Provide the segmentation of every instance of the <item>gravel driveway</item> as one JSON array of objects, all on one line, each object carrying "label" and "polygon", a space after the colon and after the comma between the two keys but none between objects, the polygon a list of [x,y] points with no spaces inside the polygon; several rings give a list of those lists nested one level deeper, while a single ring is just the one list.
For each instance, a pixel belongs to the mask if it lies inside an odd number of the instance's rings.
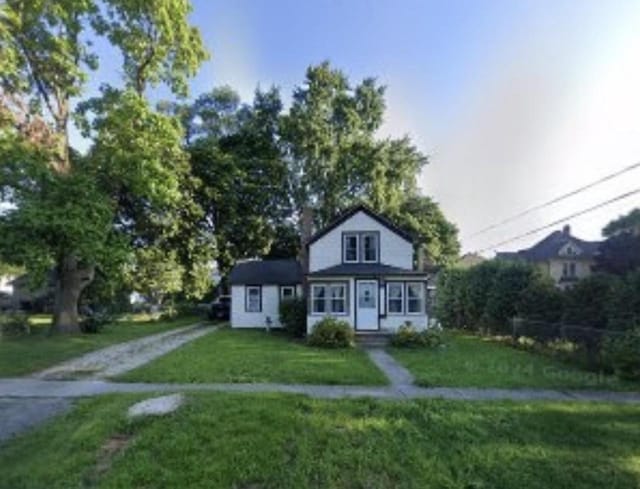
[{"label": "gravel driveway", "polygon": [[118,344],[80,356],[35,374],[31,377],[48,380],[71,379],[102,379],[119,375],[145,364],[189,342],[215,331],[215,327],[198,324]]}]

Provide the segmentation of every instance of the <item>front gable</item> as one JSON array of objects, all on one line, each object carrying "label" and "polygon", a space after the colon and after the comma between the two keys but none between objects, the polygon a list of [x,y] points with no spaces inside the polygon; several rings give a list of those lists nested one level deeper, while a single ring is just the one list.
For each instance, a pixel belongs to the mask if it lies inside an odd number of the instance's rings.
[{"label": "front gable", "polygon": [[563,257],[577,257],[582,255],[583,251],[574,241],[569,241],[561,247],[558,251],[558,256]]},{"label": "front gable", "polygon": [[[309,249],[309,273],[345,263],[377,263],[409,270],[413,268],[413,244],[410,235],[399,228],[389,221],[365,207],[361,206],[346,213],[311,238],[308,243]],[[377,250],[375,254],[371,251],[372,243],[376,243]]]}]

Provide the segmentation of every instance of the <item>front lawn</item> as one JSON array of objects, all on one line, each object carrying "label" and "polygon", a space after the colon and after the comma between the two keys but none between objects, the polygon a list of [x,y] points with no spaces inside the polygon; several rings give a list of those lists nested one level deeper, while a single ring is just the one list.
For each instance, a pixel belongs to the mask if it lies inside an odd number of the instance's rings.
[{"label": "front lawn", "polygon": [[130,421],[125,420],[126,409],[141,396],[119,395],[81,401],[75,411],[43,427],[10,442],[0,449],[0,488],[49,489],[77,487],[124,488],[289,488],[453,488],[612,489],[637,488],[640,484],[640,406],[587,403],[556,403],[470,402],[431,400],[397,402],[362,399],[331,401],[280,394],[249,395],[210,393],[187,396],[187,404],[168,417]]},{"label": "front lawn", "polygon": [[376,368],[363,351],[356,349],[334,350],[309,347],[299,341],[294,341],[282,333],[253,330],[236,330],[224,329],[196,340],[146,365],[123,375],[117,380],[151,382],[219,382],[250,383],[271,382],[317,384],[379,385],[387,383],[386,376]]},{"label": "front lawn", "polygon": [[50,337],[47,333],[50,320],[45,316],[38,316],[31,320],[33,330],[31,335],[14,338],[0,338],[0,377],[18,376],[38,371],[87,352],[140,337],[195,323],[200,319],[195,316],[182,317],[166,321],[142,321],[137,317],[133,317],[107,325],[99,334],[58,335]]},{"label": "front lawn", "polygon": [[637,390],[640,386],[626,382],[622,382],[613,376],[588,372],[551,358],[513,348],[482,337],[458,332],[445,332],[446,346],[434,350],[424,349],[404,349],[394,348],[389,350],[395,358],[412,372],[416,379],[416,383],[423,386],[521,388],[578,389],[619,390]]}]

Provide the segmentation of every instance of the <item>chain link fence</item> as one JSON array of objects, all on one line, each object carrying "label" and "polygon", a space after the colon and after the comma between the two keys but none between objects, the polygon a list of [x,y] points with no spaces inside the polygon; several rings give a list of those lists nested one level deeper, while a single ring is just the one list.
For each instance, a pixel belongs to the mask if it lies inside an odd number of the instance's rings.
[{"label": "chain link fence", "polygon": [[624,331],[612,330],[559,323],[552,323],[522,318],[512,318],[512,338],[515,344],[530,345],[532,341],[537,347],[547,349],[552,353],[594,370],[606,367],[602,352],[602,346],[606,338],[613,337],[618,337],[624,334]]}]

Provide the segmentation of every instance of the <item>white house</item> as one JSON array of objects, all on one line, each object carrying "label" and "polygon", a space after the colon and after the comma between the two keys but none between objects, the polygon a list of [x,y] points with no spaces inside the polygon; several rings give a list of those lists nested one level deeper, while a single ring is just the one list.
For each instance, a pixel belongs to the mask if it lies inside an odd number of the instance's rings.
[{"label": "white house", "polygon": [[281,327],[279,320],[279,304],[281,300],[302,295],[302,269],[300,263],[295,259],[279,259],[277,260],[257,260],[241,262],[235,265],[230,273],[231,295],[231,325],[235,328],[263,328],[268,326],[277,328]]},{"label": "white house", "polygon": [[269,317],[272,325],[278,326],[278,302],[292,294],[302,294],[304,276],[308,309],[307,332],[311,331],[316,323],[325,316],[334,316],[346,321],[358,332],[393,332],[406,321],[411,321],[419,330],[428,327],[427,294],[428,273],[413,268],[414,247],[411,236],[384,217],[361,205],[349,210],[323,229],[311,236],[307,243],[308,268],[304,271],[297,260],[259,260],[237,264],[231,272],[230,280],[232,288],[231,327],[264,327]]}]

